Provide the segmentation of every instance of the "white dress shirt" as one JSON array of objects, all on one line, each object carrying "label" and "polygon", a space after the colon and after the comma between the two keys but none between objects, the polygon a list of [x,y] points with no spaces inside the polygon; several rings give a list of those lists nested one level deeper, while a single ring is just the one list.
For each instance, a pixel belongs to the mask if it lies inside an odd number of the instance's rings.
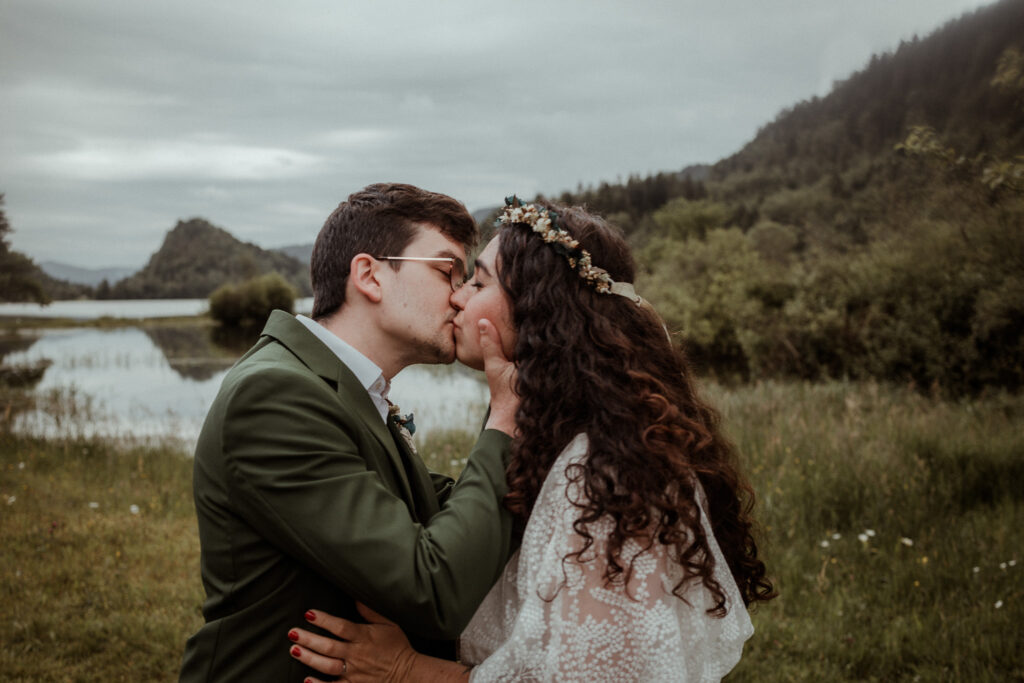
[{"label": "white dress shirt", "polygon": [[390,382],[384,377],[381,369],[369,359],[349,344],[309,317],[299,314],[294,317],[319,339],[351,370],[358,380],[367,391],[372,401],[386,425],[389,409],[388,395],[390,388]]}]

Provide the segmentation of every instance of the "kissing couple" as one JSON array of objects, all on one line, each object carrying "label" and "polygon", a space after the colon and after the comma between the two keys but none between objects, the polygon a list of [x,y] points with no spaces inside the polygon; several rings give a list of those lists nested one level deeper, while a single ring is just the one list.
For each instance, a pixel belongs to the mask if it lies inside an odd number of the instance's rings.
[{"label": "kissing couple", "polygon": [[[655,312],[632,288],[636,265],[620,232],[585,209],[507,199],[495,237],[481,250],[467,282],[467,255],[478,239],[477,226],[461,202],[405,184],[374,184],[349,196],[328,218],[315,243],[311,264],[314,303],[311,317],[273,312],[258,342],[229,371],[204,423],[194,458],[194,494],[200,534],[205,624],[187,641],[180,678],[183,683],[238,681],[718,681],[736,665],[753,630],[746,606],[774,596],[752,532],[753,493],[740,472],[735,451],[719,431],[717,413],[698,395],[693,373]],[[429,471],[417,455],[400,411],[387,400],[391,379],[407,365],[456,361],[485,371],[491,395],[487,419],[457,481]]]}]

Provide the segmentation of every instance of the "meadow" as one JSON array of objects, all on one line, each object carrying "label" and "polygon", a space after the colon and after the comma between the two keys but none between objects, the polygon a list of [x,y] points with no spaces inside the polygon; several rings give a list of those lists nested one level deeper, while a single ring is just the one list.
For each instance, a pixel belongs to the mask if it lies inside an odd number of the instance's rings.
[{"label": "meadow", "polygon": [[[763,525],[761,547],[780,597],[753,612],[756,631],[730,681],[1024,681],[1024,657],[1019,650],[1019,625],[1024,619],[1024,500],[1024,397],[1002,393],[956,402],[877,383],[768,383],[731,387],[709,385],[705,390],[720,409],[758,495],[757,516]],[[0,389],[0,598],[4,607],[0,630],[0,678],[7,681],[175,681],[184,641],[201,623],[198,538],[191,504],[191,458],[174,448],[79,438],[42,440],[12,434],[5,426],[31,395]],[[419,449],[434,469],[457,473],[473,437],[464,432],[432,433],[419,440]]]}]

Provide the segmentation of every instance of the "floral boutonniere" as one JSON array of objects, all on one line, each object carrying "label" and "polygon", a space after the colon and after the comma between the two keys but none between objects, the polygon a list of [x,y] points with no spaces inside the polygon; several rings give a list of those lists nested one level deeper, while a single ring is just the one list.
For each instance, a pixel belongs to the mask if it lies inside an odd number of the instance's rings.
[{"label": "floral boutonniere", "polygon": [[389,404],[389,419],[393,420],[397,426],[401,435],[412,453],[417,453],[412,437],[415,432],[414,416],[411,412],[405,415],[402,415],[399,407],[394,404]]}]

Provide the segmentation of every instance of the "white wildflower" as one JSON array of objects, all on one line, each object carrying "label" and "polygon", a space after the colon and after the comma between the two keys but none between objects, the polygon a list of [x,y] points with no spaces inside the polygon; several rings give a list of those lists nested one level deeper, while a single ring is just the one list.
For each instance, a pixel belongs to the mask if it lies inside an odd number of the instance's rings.
[{"label": "white wildflower", "polygon": [[88,507],[91,509],[97,509],[101,506],[100,505],[97,501],[92,501],[88,503]]},{"label": "white wildflower", "polygon": [[8,505],[13,505],[16,501],[17,500],[16,496],[12,495],[11,495],[7,497],[6,501]]},{"label": "white wildflower", "polygon": [[997,600],[994,605],[995,609],[1000,609],[1003,605],[1003,601],[1001,600]]},{"label": "white wildflower", "polygon": [[841,538],[841,534],[837,532],[832,534],[832,539],[834,540],[838,540]]},{"label": "white wildflower", "polygon": [[1011,560],[1007,563],[1009,567],[1014,567],[1016,564],[1016,560]]},{"label": "white wildflower", "polygon": [[23,462],[19,462],[18,467],[19,470],[24,470],[25,468],[25,463]]},{"label": "white wildflower", "polygon": [[862,542],[863,543],[867,543],[869,539],[868,535],[865,533],[860,533],[862,534],[858,534],[858,540]]},{"label": "white wildflower", "polygon": [[876,532],[872,529],[866,529],[864,533],[868,536],[873,538],[876,534]]},{"label": "white wildflower", "polygon": [[999,566],[1001,570],[1005,570],[1007,567],[1008,566],[1006,562],[1002,562]]},{"label": "white wildflower", "polygon": [[133,504],[129,506],[129,509],[130,513],[134,515],[138,515],[140,511],[139,507],[137,505]]},{"label": "white wildflower", "polygon": [[820,547],[824,548],[828,548],[830,544],[828,540],[822,540],[820,543]]},{"label": "white wildflower", "polygon": [[904,545],[910,547],[912,547],[914,544],[913,540],[907,537],[901,537],[900,542]]},{"label": "white wildflower", "polygon": [[980,572],[980,567],[978,566],[974,566],[972,569],[972,573],[976,574]]}]

